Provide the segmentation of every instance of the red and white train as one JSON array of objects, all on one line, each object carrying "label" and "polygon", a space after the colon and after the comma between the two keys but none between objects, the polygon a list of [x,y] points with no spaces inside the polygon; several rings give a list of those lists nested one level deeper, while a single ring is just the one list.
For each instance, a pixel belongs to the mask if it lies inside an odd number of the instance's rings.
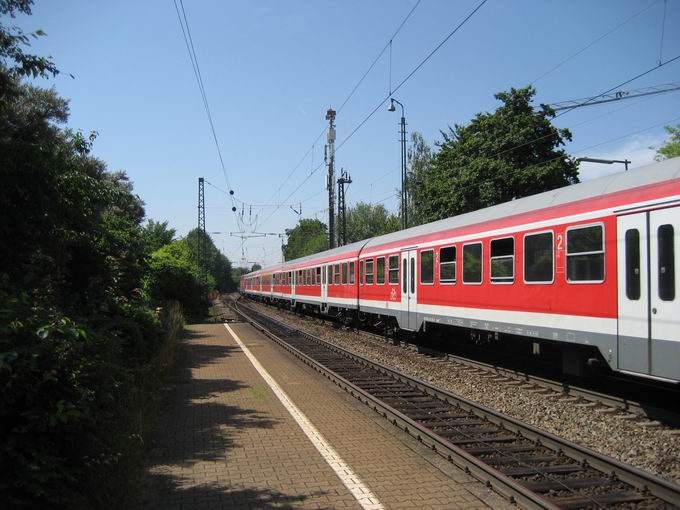
[{"label": "red and white train", "polygon": [[360,320],[387,323],[404,330],[419,331],[433,324],[462,327],[500,340],[521,337],[531,340],[535,353],[548,343],[562,348],[565,371],[575,373],[589,356],[607,364],[612,370],[674,382],[680,382],[680,181],[680,157],[638,169],[577,184],[443,220],[380,236],[256,271],[241,277],[241,293],[270,301],[284,301],[292,307],[314,307],[323,313],[351,316]]}]

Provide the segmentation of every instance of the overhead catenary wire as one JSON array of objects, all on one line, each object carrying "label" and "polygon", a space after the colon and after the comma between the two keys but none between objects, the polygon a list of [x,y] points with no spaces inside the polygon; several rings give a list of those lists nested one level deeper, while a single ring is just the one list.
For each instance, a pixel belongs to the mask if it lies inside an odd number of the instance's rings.
[{"label": "overhead catenary wire", "polygon": [[[404,84],[408,82],[419,69],[454,35],[463,27],[488,0],[482,0],[452,31],[448,33],[444,39],[419,62],[392,91],[392,93],[397,92]],[[336,148],[337,153],[341,148],[389,99],[391,95],[387,95],[350,133],[350,134],[341,141]],[[319,164],[282,202],[287,202],[324,164]],[[273,211],[260,225],[264,224],[267,221],[274,215]]]},{"label": "overhead catenary wire", "polygon": [[391,92],[392,93],[383,98],[380,102],[336,147],[336,153],[351,138],[390,98],[397,91],[406,83],[407,83],[418,70],[429,61],[432,56],[454,35],[475,15],[488,0],[482,0],[450,33],[413,68]]},{"label": "overhead catenary wire", "polygon": [[[372,70],[396,37],[410,18],[422,0],[417,0],[416,2],[403,19],[397,28],[366,70],[362,75],[338,108],[337,113],[340,113],[352,98],[365,79]],[[319,134],[309,148],[273,194],[265,203],[269,203],[276,195],[287,183],[310,153],[313,153],[314,148],[319,139],[328,131],[327,125]],[[303,184],[324,165],[319,163],[315,168],[312,161],[312,168],[309,175],[304,179]],[[275,208],[274,212],[261,223],[265,223],[281,206]]]},{"label": "overhead catenary wire", "polygon": [[[598,97],[613,91],[656,70],[677,60],[680,59],[679,55],[642,72],[612,87],[601,93],[591,97],[579,104],[555,116],[555,118],[563,116],[578,107],[593,101]],[[370,118],[378,109],[386,103],[389,98],[389,95],[379,103],[354,129],[338,146],[336,151],[340,149]],[[489,157],[498,157],[503,154],[531,144],[554,135],[549,134],[509,148],[495,154]],[[298,187],[289,194],[285,201],[288,201],[309,179],[313,174],[321,168],[321,164],[297,186]],[[468,20],[485,2],[485,0],[457,26],[452,33],[447,36],[446,40]],[[406,82],[407,76],[394,91],[395,91]],[[418,68],[422,66],[422,62],[416,67]],[[440,43],[437,48],[442,47]],[[431,52],[427,58],[433,54]],[[412,76],[413,72],[408,75]]]},{"label": "overhead catenary wire", "polygon": [[[630,108],[644,102],[655,99],[655,96],[649,96],[616,109],[577,123],[568,128],[574,128],[618,112],[619,111]],[[659,123],[635,132],[626,134],[619,137],[602,142],[573,151],[573,153],[580,153],[624,138],[659,127]],[[385,177],[398,171],[398,169],[387,172],[370,183],[355,190],[354,196],[372,187],[377,182],[381,180]],[[542,162],[536,163],[527,167],[515,170],[514,172],[518,172],[551,162],[561,158],[563,156],[559,156]],[[481,183],[492,183],[493,179],[480,180]],[[368,204],[372,204],[377,202],[369,200]],[[310,200],[313,196],[307,198]],[[356,205],[357,201],[353,203]],[[383,200],[379,202],[385,202]]]},{"label": "overhead catenary wire", "polygon": [[[173,0],[175,9],[192,66],[194,74],[199,90],[206,114],[214,143],[216,148],[221,169],[228,189],[231,191],[232,189],[217,135],[205,87],[188,20],[182,0]],[[237,227],[242,228],[238,215],[236,215]],[[233,208],[235,205],[233,194],[230,194]]]},{"label": "overhead catenary wire", "polygon": [[[554,118],[559,118],[579,107],[584,106],[594,101],[599,97],[609,93],[664,66],[680,59],[680,55],[677,56],[644,71],[614,86],[599,94],[593,96],[580,103],[577,104],[570,108],[564,110],[560,113],[554,116]],[[520,148],[524,147],[553,136],[553,132],[548,134],[500,151],[489,157],[496,158],[504,154]]]},{"label": "overhead catenary wire", "polygon": [[581,54],[602,40],[618,30],[645,12],[658,3],[661,0],[655,0],[655,1],[633,14],[617,25],[586,45],[582,48],[569,56],[530,82],[531,86],[532,85],[555,71],[577,56]]}]

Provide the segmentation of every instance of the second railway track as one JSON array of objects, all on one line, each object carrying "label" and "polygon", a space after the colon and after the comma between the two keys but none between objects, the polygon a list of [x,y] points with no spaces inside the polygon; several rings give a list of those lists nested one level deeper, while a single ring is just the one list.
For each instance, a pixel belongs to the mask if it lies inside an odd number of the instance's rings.
[{"label": "second railway track", "polygon": [[502,495],[526,508],[677,508],[680,504],[680,487],[645,472],[584,448],[372,361],[289,326],[249,308],[245,311],[235,304],[238,313],[296,356],[322,373],[397,426],[485,483]]}]

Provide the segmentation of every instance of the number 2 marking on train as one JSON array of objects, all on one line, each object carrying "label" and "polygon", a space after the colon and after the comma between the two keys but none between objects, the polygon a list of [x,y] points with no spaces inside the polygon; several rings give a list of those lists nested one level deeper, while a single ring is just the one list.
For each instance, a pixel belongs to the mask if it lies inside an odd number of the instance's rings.
[{"label": "number 2 marking on train", "polygon": [[560,252],[563,248],[563,236],[562,234],[558,234],[557,237],[557,248]]}]

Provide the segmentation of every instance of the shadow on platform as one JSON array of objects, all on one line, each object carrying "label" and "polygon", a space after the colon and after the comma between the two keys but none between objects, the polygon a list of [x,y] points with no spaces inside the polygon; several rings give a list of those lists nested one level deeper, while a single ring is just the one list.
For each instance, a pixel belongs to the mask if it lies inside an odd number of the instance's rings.
[{"label": "shadow on platform", "polygon": [[[161,413],[151,447],[147,469],[145,497],[140,507],[146,509],[179,508],[193,501],[191,508],[264,508],[291,509],[299,507],[301,502],[320,493],[314,492],[307,495],[289,495],[266,488],[251,488],[212,482],[201,482],[201,473],[196,476],[192,469],[200,462],[220,461],[226,463],[231,449],[240,430],[255,428],[270,429],[279,421],[254,409],[227,403],[224,395],[249,388],[244,382],[219,376],[219,365],[236,352],[240,352],[240,347],[202,342],[214,335],[197,330],[195,325],[188,329],[178,348],[176,368],[165,391]],[[199,369],[202,376],[195,377]]]}]

